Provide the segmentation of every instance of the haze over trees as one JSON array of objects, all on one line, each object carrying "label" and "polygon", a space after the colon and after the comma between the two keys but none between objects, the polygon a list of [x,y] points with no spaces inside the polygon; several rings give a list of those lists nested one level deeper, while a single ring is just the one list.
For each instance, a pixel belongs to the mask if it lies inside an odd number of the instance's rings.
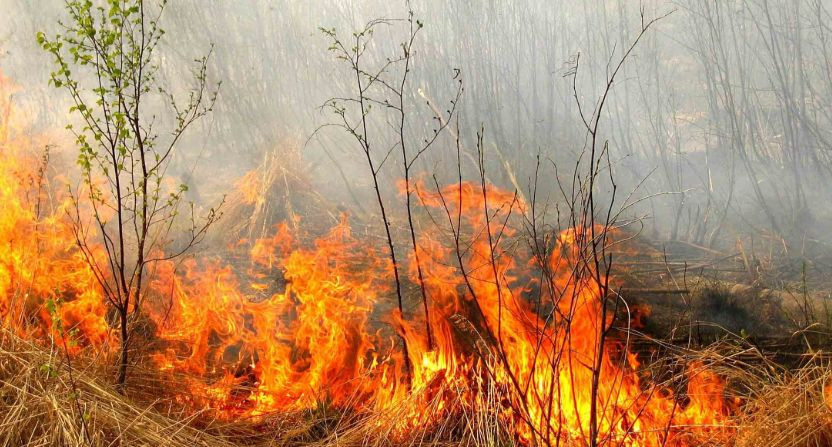
[{"label": "haze over trees", "polygon": [[514,446],[825,445],[832,442],[830,270],[832,262],[832,0],[557,0],[389,1],[67,0],[51,2],[0,0],[0,224],[0,416],[0,440],[23,445],[131,443],[156,446],[171,432],[170,445],[343,445],[510,445]]},{"label": "haze over trees", "polygon": [[[821,0],[786,2],[738,0],[734,1],[642,2],[647,17],[672,12],[640,45],[616,86],[606,112],[610,118],[600,132],[608,139],[618,179],[624,189],[638,187],[641,197],[656,195],[632,210],[645,217],[645,229],[657,237],[711,245],[723,236],[754,228],[805,247],[810,240],[827,245],[830,165],[832,75],[828,2]],[[484,124],[492,182],[525,190],[527,175],[538,153],[556,160],[570,160],[584,144],[569,80],[563,77],[575,55],[580,53],[583,73],[577,92],[587,101],[596,96],[611,57],[621,50],[638,25],[640,4],[626,1],[528,2],[415,2],[413,8],[426,27],[414,51],[409,104],[431,102],[444,106],[454,95],[456,69],[466,85],[458,110],[463,125],[473,129]],[[307,143],[306,138],[329,119],[319,106],[348,87],[349,74],[343,67],[333,66],[318,26],[348,31],[361,26],[367,16],[399,17],[403,7],[395,2],[260,3],[252,7],[221,1],[172,3],[162,25],[178,30],[159,50],[165,55],[159,76],[174,90],[186,88],[175,68],[217,44],[207,71],[227,86],[214,115],[185,141],[189,149],[176,160],[182,172],[195,168],[207,178],[229,178],[257,164],[264,152],[299,146],[316,174],[336,191],[346,189],[335,183],[367,181],[356,176],[345,179],[330,166],[335,159],[349,175],[359,167],[339,133],[319,132]],[[3,70],[28,84],[25,95],[43,123],[61,122],[61,109],[44,104],[55,97],[35,81],[49,76],[42,55],[35,54],[32,36],[46,17],[60,16],[60,6],[8,0],[1,39]],[[376,37],[370,58],[393,53],[401,29],[379,30],[393,35]],[[435,156],[418,164],[421,171],[442,171]],[[215,197],[218,185],[202,185],[196,193]],[[463,145],[472,147],[474,132],[462,132]],[[434,112],[416,107],[428,123]],[[414,138],[428,129],[412,128]],[[448,135],[440,142],[448,146],[453,138]]]}]

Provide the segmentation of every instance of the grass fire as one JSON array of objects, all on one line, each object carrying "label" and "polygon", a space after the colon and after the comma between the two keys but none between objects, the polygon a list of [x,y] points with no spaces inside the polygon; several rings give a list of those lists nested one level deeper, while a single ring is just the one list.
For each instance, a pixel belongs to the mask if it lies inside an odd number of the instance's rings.
[{"label": "grass fire", "polygon": [[42,7],[16,0],[0,0],[9,17],[0,20],[12,37],[0,36],[0,442],[10,446],[593,446],[832,446],[831,283],[829,69],[827,2],[645,1],[523,2],[474,6],[451,2],[272,2],[68,0]]}]

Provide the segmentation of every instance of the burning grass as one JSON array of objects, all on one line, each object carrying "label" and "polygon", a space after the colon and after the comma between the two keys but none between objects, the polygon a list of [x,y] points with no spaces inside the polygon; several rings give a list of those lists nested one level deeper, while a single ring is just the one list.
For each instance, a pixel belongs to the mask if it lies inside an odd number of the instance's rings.
[{"label": "burning grass", "polygon": [[[471,249],[463,256],[429,236],[420,241],[436,337],[432,348],[422,333],[418,316],[407,319],[384,305],[382,297],[389,289],[390,265],[377,249],[352,235],[346,219],[310,244],[304,244],[284,226],[249,245],[250,267],[242,274],[218,259],[157,263],[149,282],[154,294],[146,299],[133,338],[134,356],[154,374],[131,378],[131,389],[163,390],[163,404],[182,412],[226,421],[250,421],[266,433],[283,433],[289,441],[338,438],[375,439],[384,444],[413,440],[510,440],[522,443],[581,443],[592,425],[605,444],[646,445],[689,445],[689,439],[713,436],[727,415],[720,379],[702,370],[689,376],[685,404],[666,384],[650,382],[623,339],[611,339],[598,352],[598,329],[611,324],[593,303],[600,291],[591,276],[575,276],[575,240],[584,236],[571,228],[558,235],[551,257],[541,261],[551,270],[550,289],[532,281],[516,251],[509,252],[490,243],[499,234],[479,231],[487,218],[474,185],[460,184],[423,200],[455,208],[463,215]],[[95,285],[76,281],[88,277],[85,265],[73,258],[71,236],[58,218],[48,227],[21,201],[6,214],[7,265],[4,322],[21,337],[53,341],[71,356],[94,351],[106,365],[115,344],[102,298]],[[77,391],[62,395],[64,405],[78,405],[75,421],[83,428],[92,413]],[[310,415],[303,430],[280,430],[295,415]],[[555,320],[546,322],[531,306],[529,293],[538,290],[538,306]],[[11,180],[6,191],[11,197],[27,190]],[[46,365],[47,380],[55,362],[34,357],[33,364]],[[493,200],[509,199],[511,195],[494,189],[487,194]],[[283,290],[274,290],[267,282],[277,276],[284,280]],[[513,200],[500,206],[505,220],[517,202]],[[264,290],[265,300],[251,300],[248,290]],[[514,230],[504,225],[498,233],[508,239]],[[156,432],[164,431],[163,418],[151,425]],[[397,344],[396,335],[406,341],[406,352]],[[77,428],[65,436],[82,436]],[[453,268],[453,253],[457,254],[458,268]],[[408,368],[404,352],[414,361]],[[599,419],[587,426],[592,413]]]},{"label": "burning grass", "polygon": [[[118,341],[105,296],[76,245],[78,235],[63,217],[71,203],[51,191],[47,165],[26,151],[32,144],[4,128],[0,135],[0,316],[4,324],[0,346],[1,439],[12,445],[403,445],[525,445],[684,446],[757,442],[757,433],[790,434],[786,440],[828,440],[826,428],[808,429],[808,421],[827,418],[822,389],[829,378],[821,366],[792,373],[730,363],[733,353],[716,359],[708,352],[666,356],[663,362],[646,362],[633,348],[632,316],[612,274],[602,272],[604,263],[592,263],[586,250],[624,240],[615,228],[583,223],[547,233],[541,246],[525,244],[520,220],[528,206],[514,194],[485,183],[460,182],[431,189],[420,185],[418,195],[427,215],[449,223],[420,233],[414,252],[401,265],[408,303],[404,316],[391,302],[393,266],[381,247],[354,233],[346,215],[326,232],[307,233],[289,208],[290,223],[247,232],[249,237],[233,242],[236,264],[218,255],[152,263],[142,307],[132,311],[131,367],[126,386],[118,391],[108,385]],[[280,170],[271,166],[265,177],[254,173],[240,182],[242,202],[255,206]],[[423,276],[429,312],[423,312],[415,292]],[[255,212],[257,227],[268,221],[263,210]],[[779,428],[789,420],[799,433]],[[421,272],[413,267],[418,252]],[[433,338],[423,331],[429,321]],[[254,178],[271,178],[261,186]],[[745,390],[738,400],[730,393]]]},{"label": "burning grass", "polygon": [[[390,429],[398,420],[401,410],[358,412],[337,408],[321,400],[306,410],[265,414],[255,420],[243,418],[227,421],[218,420],[211,410],[185,412],[170,392],[175,385],[174,379],[159,376],[154,370],[135,370],[124,396],[112,386],[113,368],[102,368],[100,358],[91,358],[86,350],[73,358],[71,378],[69,365],[58,347],[50,348],[3,330],[0,337],[0,439],[4,445],[32,446],[55,445],[239,446],[244,445],[347,446],[417,445],[430,446],[510,446],[516,444],[499,415],[503,410],[496,389],[491,388],[481,406],[472,409],[466,401],[451,402],[459,411],[445,417],[436,424],[410,430],[404,437]],[[694,445],[781,446],[824,446],[832,440],[832,413],[829,400],[830,371],[828,361],[816,355],[801,368],[785,371],[751,351],[724,344],[717,348],[686,353],[688,360],[697,359],[732,384],[731,395],[743,402],[733,418],[724,423],[734,428],[731,438],[697,438]],[[467,394],[458,390],[444,390],[462,398]],[[429,404],[425,411],[438,411],[436,401]],[[684,375],[669,380],[686,380]]]}]

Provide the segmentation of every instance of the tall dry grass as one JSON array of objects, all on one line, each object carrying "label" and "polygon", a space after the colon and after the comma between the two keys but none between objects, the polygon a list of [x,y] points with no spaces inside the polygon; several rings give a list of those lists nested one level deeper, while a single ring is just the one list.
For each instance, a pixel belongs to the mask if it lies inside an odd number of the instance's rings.
[{"label": "tall dry grass", "polygon": [[[402,409],[385,412],[350,412],[331,407],[324,403],[300,413],[265,415],[258,420],[217,421],[209,410],[186,409],[167,393],[176,388],[176,378],[163,378],[137,367],[124,394],[118,393],[112,384],[112,369],[96,363],[99,359],[79,355],[74,358],[71,371],[59,349],[29,341],[0,328],[0,446],[169,446],[173,447],[290,446],[330,447],[335,446],[511,446],[515,443],[498,415],[503,411],[496,390],[491,389],[479,403],[457,401],[458,411],[449,413],[436,423],[418,427],[403,435],[394,428],[409,402],[402,402]],[[752,447],[760,446],[815,447],[832,445],[832,364],[829,357],[817,352],[804,358],[801,367],[787,368],[776,364],[754,348],[723,344],[717,348],[685,352],[685,361],[697,360],[727,379],[730,398],[738,403],[735,415],[728,423],[734,433],[728,440],[712,441],[709,445]],[[465,400],[466,390],[440,390],[438,394],[455,394]],[[566,440],[563,447],[573,446]]]},{"label": "tall dry grass", "polygon": [[191,427],[189,418],[175,419],[163,415],[153,409],[153,402],[141,405],[118,393],[107,378],[102,377],[103,370],[75,365],[70,380],[69,366],[59,351],[46,348],[25,340],[4,329],[0,329],[0,445],[28,447],[41,446],[121,446],[220,447],[233,445],[230,441]]}]

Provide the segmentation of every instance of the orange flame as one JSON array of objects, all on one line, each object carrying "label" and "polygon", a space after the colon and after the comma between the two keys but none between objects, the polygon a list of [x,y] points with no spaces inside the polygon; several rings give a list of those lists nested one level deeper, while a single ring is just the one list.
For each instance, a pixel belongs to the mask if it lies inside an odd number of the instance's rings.
[{"label": "orange flame", "polygon": [[[71,227],[64,218],[69,202],[63,198],[49,194],[48,163],[29,148],[44,146],[43,142],[27,137],[23,123],[24,119],[6,96],[0,95],[0,114],[3,120],[0,124],[0,319],[4,326],[24,335],[35,336],[51,335],[61,339],[79,330],[87,342],[101,344],[109,338],[109,329],[105,320],[106,306],[103,296],[99,293],[95,278],[81,254],[76,248],[76,239]],[[8,80],[0,75],[0,92],[8,92],[11,87]],[[57,322],[67,329],[60,331]]]},{"label": "orange flame", "polygon": [[[464,182],[431,192],[419,183],[417,190],[422,203],[433,213],[446,214],[451,228],[422,234],[417,244],[431,314],[400,315],[391,300],[392,265],[385,251],[353,235],[347,218],[308,246],[281,224],[271,237],[250,242],[247,262],[233,263],[208,258],[155,264],[143,312],[154,328],[160,347],[151,355],[160,372],[186,373],[180,400],[213,408],[226,418],[311,408],[323,400],[357,411],[396,411],[394,428],[397,433],[439,422],[442,417],[466,410],[498,411],[500,419],[524,442],[552,445],[594,439],[601,445],[649,446],[696,445],[695,434],[719,434],[731,409],[724,399],[724,382],[701,365],[689,365],[687,394],[683,397],[647,379],[624,339],[611,329],[614,315],[603,307],[607,294],[594,269],[581,261],[587,229],[567,229],[557,234],[547,258],[540,261],[512,242],[517,232],[512,219],[525,209],[514,193]],[[77,251],[72,227],[63,218],[68,203],[59,199],[43,214],[35,204],[45,199],[37,181],[36,160],[23,150],[33,144],[16,136],[5,127],[0,128],[0,315],[4,325],[30,337],[67,336],[54,323],[76,330],[81,343],[103,347],[112,335],[107,320],[107,306],[82,255]],[[246,202],[256,203],[256,176],[248,174],[239,184]],[[413,254],[405,262],[405,286],[419,284]],[[429,317],[435,342],[430,350],[423,330],[425,318]],[[11,106],[0,102],[7,118]]]}]

